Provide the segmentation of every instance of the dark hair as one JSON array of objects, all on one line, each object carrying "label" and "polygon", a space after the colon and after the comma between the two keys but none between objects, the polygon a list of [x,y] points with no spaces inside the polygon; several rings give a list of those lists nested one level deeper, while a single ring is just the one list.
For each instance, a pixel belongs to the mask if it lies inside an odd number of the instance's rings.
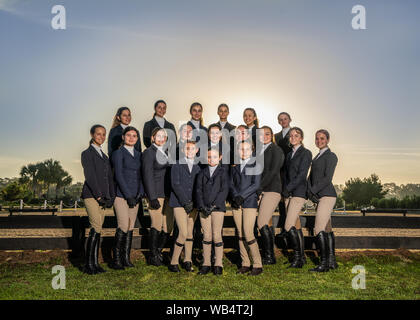
[{"label": "dark hair", "polygon": [[285,115],[289,118],[290,122],[292,120],[289,114],[290,113],[285,112],[281,112],[280,114],[279,112],[278,118],[278,120],[281,115]]},{"label": "dark hair", "polygon": [[[93,136],[97,128],[104,128],[102,129],[106,130],[104,126],[99,124],[96,124],[92,126],[90,130],[90,135]],[[91,138],[89,142],[89,144],[90,146],[93,142],[93,138]]]},{"label": "dark hair", "polygon": [[228,110],[229,112],[229,108],[227,104],[223,103],[219,105],[217,110],[218,112],[221,107],[226,107]]},{"label": "dark hair", "polygon": [[256,119],[254,120],[254,124],[258,129],[259,125],[259,120],[258,120],[256,112],[254,108],[246,108],[243,113],[244,115],[246,111],[250,111],[253,112],[254,115]]},{"label": "dark hair", "polygon": [[218,128],[221,132],[222,128],[221,125],[217,123],[215,123],[211,124],[208,128],[208,132],[210,133],[210,130],[213,128]]},{"label": "dark hair", "polygon": [[245,128],[243,129],[248,129],[248,127],[246,125],[242,124],[236,127],[238,128],[235,129]]},{"label": "dark hair", "polygon": [[319,133],[321,133],[325,135],[328,141],[330,139],[330,135],[328,131],[324,129],[320,129],[316,132],[315,136]]},{"label": "dark hair", "polygon": [[121,106],[117,111],[116,115],[114,117],[113,121],[112,128],[116,127],[121,124],[121,121],[118,119],[121,115],[123,111],[127,110],[131,113],[130,109],[127,107],[125,106]]},{"label": "dark hair", "polygon": [[[190,107],[190,111],[189,111],[191,115],[192,109],[193,107],[198,106],[201,108],[202,111],[203,109],[202,105],[198,102],[194,102]],[[203,125],[203,117],[201,117],[200,120],[200,124]]]},{"label": "dark hair", "polygon": [[[138,137],[138,139],[140,139],[140,135],[138,130],[135,127],[131,126],[127,126],[123,131],[122,135],[124,136],[124,135],[130,131],[135,131]],[[124,141],[122,141],[121,144],[122,147],[124,145]]]},{"label": "dark hair", "polygon": [[[300,134],[302,138],[303,141],[304,135],[303,130],[298,127],[292,127],[289,132],[291,132],[293,130]],[[302,144],[303,146],[303,143]]]},{"label": "dark hair", "polygon": [[[156,101],[154,105],[154,110],[156,110],[157,107],[159,103],[161,103],[165,104],[166,107],[166,102],[165,101],[161,99],[161,100]],[[154,112],[154,115],[153,116],[157,115],[156,114],[156,112]]]}]

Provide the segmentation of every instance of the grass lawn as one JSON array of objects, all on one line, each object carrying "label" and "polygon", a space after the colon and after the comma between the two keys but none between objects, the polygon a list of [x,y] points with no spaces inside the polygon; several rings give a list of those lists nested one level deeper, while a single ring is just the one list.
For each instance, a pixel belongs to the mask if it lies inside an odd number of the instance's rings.
[{"label": "grass lawn", "polygon": [[[307,272],[315,264],[309,259],[303,269],[287,269],[286,258],[279,253],[277,265],[265,266],[263,275],[255,277],[236,274],[237,267],[224,257],[224,274],[219,277],[213,275],[199,276],[195,273],[188,273],[183,270],[178,274],[170,273],[166,267],[153,267],[146,264],[144,256],[139,250],[133,250],[133,261],[136,267],[122,271],[115,271],[108,268],[106,273],[92,276],[85,275],[69,262],[66,252],[58,251],[31,253],[38,258],[26,259],[30,253],[2,252],[0,256],[0,299],[178,299],[331,299],[420,299],[420,254],[402,250],[390,252],[338,252],[339,269],[321,274]],[[66,266],[66,290],[54,290],[51,285],[53,266],[58,264]],[[363,265],[366,270],[366,289],[352,289],[352,279],[356,274],[352,273],[352,268],[356,265]]]}]

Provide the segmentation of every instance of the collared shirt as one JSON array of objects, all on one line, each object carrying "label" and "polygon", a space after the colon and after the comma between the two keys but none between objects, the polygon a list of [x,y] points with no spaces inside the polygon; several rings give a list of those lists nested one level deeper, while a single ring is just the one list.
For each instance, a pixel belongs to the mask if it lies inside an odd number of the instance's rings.
[{"label": "collared shirt", "polygon": [[124,145],[124,146],[130,153],[134,158],[134,146],[130,146]]},{"label": "collared shirt", "polygon": [[284,128],[282,129],[282,133],[283,139],[285,137],[290,130],[290,127],[286,127],[288,128]]},{"label": "collared shirt", "polygon": [[157,122],[161,128],[164,128],[165,119],[156,115],[154,117]]},{"label": "collared shirt", "polygon": [[199,129],[200,127],[200,121],[199,121],[192,119],[190,120],[192,124],[193,124],[196,129]]},{"label": "collared shirt", "polygon": [[101,147],[93,143],[90,145],[93,146],[97,152],[98,152],[101,157],[103,157],[103,153]]},{"label": "collared shirt", "polygon": [[250,158],[246,159],[240,159],[240,172],[242,173],[243,170],[248,162],[249,162]]},{"label": "collared shirt", "polygon": [[164,152],[163,147],[164,146],[159,146],[154,143],[153,144],[157,149],[159,151],[167,158],[168,158],[168,155]]},{"label": "collared shirt", "polygon": [[213,166],[213,167],[209,165],[209,170],[210,176],[211,178],[213,174],[218,166],[219,165]]},{"label": "collared shirt", "polygon": [[298,145],[293,147],[293,150],[291,158],[292,159],[296,152],[299,148],[300,146],[301,148],[301,144]]},{"label": "collared shirt", "polygon": [[127,125],[125,125],[121,123],[120,125],[123,129],[123,130],[129,126]]},{"label": "collared shirt", "polygon": [[189,159],[185,157],[185,162],[187,163],[189,170],[190,174],[192,172],[194,161],[194,159]]},{"label": "collared shirt", "polygon": [[212,141],[210,144],[210,147],[215,147],[219,145],[219,142],[213,143]]},{"label": "collared shirt", "polygon": [[221,124],[222,129],[223,129],[227,122],[228,121],[219,121],[220,126]]},{"label": "collared shirt", "polygon": [[323,148],[322,148],[318,154],[314,159],[315,160],[319,158],[323,153],[329,149],[329,147],[325,147]]},{"label": "collared shirt", "polygon": [[270,143],[265,144],[262,146],[260,154],[263,154],[267,148],[272,142],[268,142]]}]

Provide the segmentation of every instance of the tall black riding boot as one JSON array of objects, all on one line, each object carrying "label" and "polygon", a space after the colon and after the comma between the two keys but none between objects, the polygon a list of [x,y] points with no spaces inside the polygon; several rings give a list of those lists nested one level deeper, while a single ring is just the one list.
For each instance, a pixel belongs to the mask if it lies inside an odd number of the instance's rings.
[{"label": "tall black riding boot", "polygon": [[96,232],[95,232],[94,228],[91,228],[89,234],[87,241],[86,250],[86,263],[83,272],[91,275],[93,274],[97,274],[98,272],[95,267],[95,263],[94,258],[95,247],[94,236]]},{"label": "tall black riding boot", "polygon": [[316,238],[317,249],[319,250],[320,254],[320,264],[316,267],[312,269],[310,269],[310,271],[319,272],[325,272],[329,271],[328,262],[328,238],[326,232],[322,231],[320,232],[319,232]]},{"label": "tall black riding boot", "polygon": [[335,252],[335,237],[333,232],[329,232],[328,234],[327,232],[328,242],[328,263],[329,269],[337,269],[338,267],[338,265],[336,261]]},{"label": "tall black riding boot", "polygon": [[99,256],[100,240],[101,234],[99,233],[95,233],[94,238],[94,243],[95,247],[94,254],[94,263],[96,270],[98,273],[102,273],[106,272],[99,264],[98,258]]},{"label": "tall black riding boot", "polygon": [[124,267],[133,267],[135,266],[131,263],[130,258],[131,249],[133,234],[133,230],[130,230],[126,233],[124,233],[123,240],[123,247],[122,256],[122,263]]},{"label": "tall black riding boot", "polygon": [[161,266],[162,262],[159,257],[158,247],[159,239],[160,241],[160,237],[159,230],[158,232],[154,227],[150,228],[149,236],[149,240],[150,244],[149,245],[150,251],[149,264],[155,266]]},{"label": "tall black riding boot", "polygon": [[113,260],[111,264],[110,265],[111,268],[116,270],[120,270],[124,269],[124,267],[122,263],[122,252],[123,240],[124,232],[119,228],[116,229],[115,238],[115,242],[113,250]]},{"label": "tall black riding boot", "polygon": [[289,268],[302,268],[304,264],[302,253],[301,243],[299,239],[299,235],[297,229],[293,226],[288,232],[288,237],[290,241],[292,248],[294,252],[293,258]]},{"label": "tall black riding boot", "polygon": [[275,258],[273,254],[273,239],[271,235],[271,231],[268,225],[264,225],[260,230],[261,238],[263,246],[263,257],[262,262],[264,265],[271,264],[275,264],[276,262]]},{"label": "tall black riding boot", "polygon": [[165,247],[166,244],[169,237],[169,233],[166,233],[162,230],[159,235],[158,247],[158,251],[159,259],[163,264],[163,256],[162,252]]},{"label": "tall black riding boot", "polygon": [[304,238],[303,234],[302,229],[298,229],[300,230],[297,230],[299,238],[300,247],[301,251],[301,255],[303,263],[306,264],[306,259],[304,249],[305,245],[304,244]]}]

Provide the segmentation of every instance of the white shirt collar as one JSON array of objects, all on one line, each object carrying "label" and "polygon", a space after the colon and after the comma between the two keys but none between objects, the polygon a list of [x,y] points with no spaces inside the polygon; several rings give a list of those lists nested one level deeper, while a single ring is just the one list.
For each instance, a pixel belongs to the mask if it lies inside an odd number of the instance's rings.
[{"label": "white shirt collar", "polygon": [[125,148],[129,151],[132,156],[134,156],[134,146],[130,146],[124,145]]},{"label": "white shirt collar", "polygon": [[200,121],[199,121],[192,119],[190,120],[191,122],[194,126],[194,127],[198,129],[199,127],[200,129]]},{"label": "white shirt collar", "polygon": [[261,154],[264,153],[267,148],[272,142],[270,142],[268,143],[263,145],[262,147]]},{"label": "white shirt collar", "polygon": [[219,144],[219,142],[215,143],[214,144],[211,140],[211,147],[216,146],[220,145]]},{"label": "white shirt collar", "polygon": [[250,127],[247,128],[250,130],[252,130],[255,126],[255,124],[254,124]]},{"label": "white shirt collar", "polygon": [[210,177],[212,177],[213,173],[214,173],[218,166],[219,165],[213,166],[213,167],[209,165],[208,168],[209,166]]},{"label": "white shirt collar", "polygon": [[328,145],[327,147],[322,148],[319,152],[319,153],[316,157],[316,159],[320,157],[323,153],[329,149]]},{"label": "white shirt collar", "polygon": [[240,171],[242,172],[247,163],[249,162],[251,158],[250,158],[243,160],[244,159],[240,159]]},{"label": "white shirt collar", "polygon": [[290,129],[290,127],[286,127],[288,128],[283,128],[282,131],[283,138],[286,136]]},{"label": "white shirt collar", "polygon": [[154,117],[157,122],[158,122],[159,126],[163,128],[164,127],[165,119],[162,117],[155,115]]},{"label": "white shirt collar", "polygon": [[296,152],[299,148],[300,147],[303,145],[301,144],[298,145],[293,147],[293,152]]},{"label": "white shirt collar", "polygon": [[223,129],[225,125],[226,125],[227,121],[220,121],[219,119],[219,124],[220,124]]},{"label": "white shirt collar", "polygon": [[93,143],[90,145],[93,146],[97,152],[98,152],[101,157],[103,157],[102,155],[102,151],[101,147]]},{"label": "white shirt collar", "polygon": [[125,125],[121,123],[120,125],[123,129],[123,130],[129,126],[127,125]]}]

